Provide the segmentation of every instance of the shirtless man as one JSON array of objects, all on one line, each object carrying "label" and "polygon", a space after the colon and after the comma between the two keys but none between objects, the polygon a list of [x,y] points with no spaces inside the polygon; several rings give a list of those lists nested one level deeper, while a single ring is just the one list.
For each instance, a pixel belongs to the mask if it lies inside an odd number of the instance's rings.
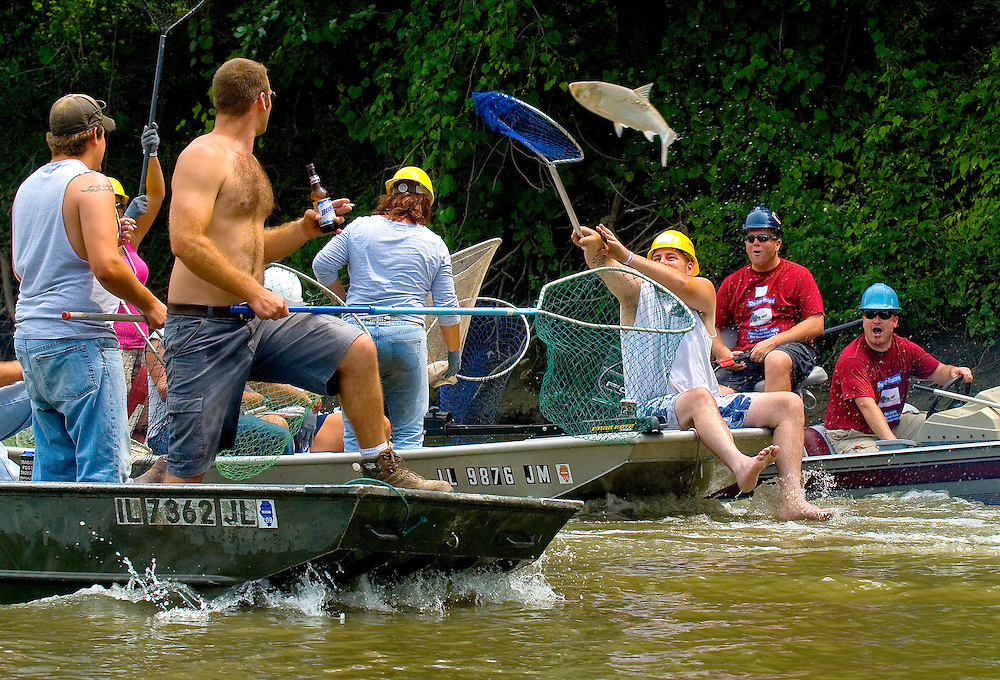
[{"label": "shirtless man", "polygon": [[[219,450],[233,446],[245,380],[292,384],[315,393],[340,394],[343,410],[356,426],[364,474],[397,486],[445,491],[452,490],[448,482],[428,481],[405,468],[386,440],[383,425],[383,403],[374,342],[357,328],[331,316],[289,315],[286,300],[263,285],[265,264],[286,257],[310,239],[321,236],[317,213],[310,208],[298,219],[274,228],[263,227],[273,208],[273,194],[268,178],[253,153],[255,138],[266,131],[275,98],[264,65],[238,57],[220,66],[213,79],[213,99],[217,113],[213,131],[194,140],[178,157],[173,177],[169,227],[172,252],[176,257],[169,284],[165,345],[169,439],[166,482],[200,482]],[[230,305],[246,300],[256,316],[248,321],[229,312]],[[333,201],[339,224],[351,208],[346,198]]]},{"label": "shirtless man", "polygon": [[[599,225],[596,230],[584,228],[582,237],[572,236],[574,243],[584,249],[587,265],[592,268],[629,266],[673,293],[692,310],[700,321],[693,330],[684,335],[668,374],[637,365],[632,372],[640,375],[635,382],[642,395],[639,400],[647,415],[664,416],[671,429],[696,429],[700,438],[733,472],[741,492],[755,489],[760,471],[773,462],[777,465],[779,486],[778,517],[783,520],[828,518],[833,511],[819,508],[806,500],[801,481],[801,462],[804,433],[804,412],[801,398],[790,392],[721,395],[710,361],[711,338],[716,334],[715,321],[716,294],[713,284],[706,278],[697,276],[699,267],[692,241],[682,233],[668,229],[655,238],[646,258],[630,253],[605,226]],[[645,280],[620,272],[608,272],[601,277],[621,304],[623,325],[646,325],[652,317],[649,311],[654,288]],[[737,447],[729,427],[772,427],[774,445],[765,448],[753,457],[745,456]],[[628,366],[627,348],[623,339],[623,365]]]}]

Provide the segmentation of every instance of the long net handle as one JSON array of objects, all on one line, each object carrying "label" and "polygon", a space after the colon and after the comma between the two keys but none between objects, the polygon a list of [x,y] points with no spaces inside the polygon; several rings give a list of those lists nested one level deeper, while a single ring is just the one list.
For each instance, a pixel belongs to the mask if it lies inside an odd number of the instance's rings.
[{"label": "long net handle", "polygon": [[[301,306],[289,305],[289,313],[333,314],[395,315],[406,314],[435,315],[497,316],[537,315],[539,311],[533,308],[515,308],[419,307],[406,307],[332,306]],[[138,314],[74,312],[65,310],[61,316],[65,320],[104,321],[146,321],[146,316]],[[232,305],[230,310],[235,316],[255,316],[249,305]]]},{"label": "long net handle", "polygon": [[[148,126],[152,127],[155,121],[158,98],[158,92],[161,80],[162,66],[164,57],[166,36],[171,30],[189,17],[204,4],[206,0],[201,0],[196,5],[176,21],[165,28],[159,37],[158,51],[149,113]],[[150,156],[148,150],[144,149],[143,161],[139,183],[139,191],[136,195],[145,195],[146,178]]]},{"label": "long net handle", "polygon": [[555,164],[549,163],[545,163],[551,175],[558,194],[570,218],[575,234],[579,237],[583,236],[580,224],[561,179]]},{"label": "long net handle", "polygon": [[[540,311],[535,308],[520,308],[516,307],[504,308],[446,307],[418,307],[344,306],[335,306],[313,305],[302,306],[288,305],[289,313],[337,314],[390,315],[400,315],[404,314],[425,315],[504,316],[529,315],[537,315]],[[234,314],[243,315],[253,315],[254,313],[248,304],[232,305],[231,310]]]},{"label": "long net handle", "polygon": [[[152,127],[155,121],[156,110],[158,101],[158,92],[160,84],[165,47],[166,31],[160,35],[154,78],[148,122],[148,126]],[[145,194],[146,180],[150,156],[148,148],[144,148],[143,153],[143,160],[139,183],[139,189],[137,195],[141,195]]]}]

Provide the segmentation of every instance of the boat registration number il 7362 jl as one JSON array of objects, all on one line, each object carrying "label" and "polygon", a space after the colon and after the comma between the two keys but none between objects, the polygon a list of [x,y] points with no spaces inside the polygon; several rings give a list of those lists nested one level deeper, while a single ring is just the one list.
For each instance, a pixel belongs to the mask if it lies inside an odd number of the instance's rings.
[{"label": "boat registration number il 7362 jl", "polygon": [[275,501],[268,499],[242,498],[165,498],[118,497],[114,498],[116,522],[120,525],[236,527],[276,529],[278,525]]}]

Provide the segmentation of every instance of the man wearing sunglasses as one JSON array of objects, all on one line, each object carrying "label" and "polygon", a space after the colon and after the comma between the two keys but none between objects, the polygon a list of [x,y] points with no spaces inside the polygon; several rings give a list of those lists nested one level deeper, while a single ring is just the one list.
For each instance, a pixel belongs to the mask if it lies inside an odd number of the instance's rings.
[{"label": "man wearing sunglasses", "polygon": [[818,288],[810,272],[804,267],[779,256],[782,232],[781,222],[776,213],[765,206],[758,206],[748,214],[742,227],[746,250],[750,263],[727,277],[719,288],[717,296],[716,327],[720,329],[735,328],[739,334],[732,349],[718,335],[713,342],[713,353],[719,360],[718,379],[721,386],[739,392],[752,392],[756,383],[763,379],[766,392],[789,391],[810,373],[816,362],[816,352],[811,342],[824,331],[824,308]]},{"label": "man wearing sunglasses", "polygon": [[952,366],[940,362],[914,343],[895,334],[901,310],[896,292],[884,283],[875,283],[863,293],[859,309],[862,314],[863,333],[845,348],[838,359],[831,381],[830,397],[824,419],[828,439],[835,453],[876,451],[878,440],[913,439],[925,419],[923,414],[903,412],[911,376],[930,379],[942,386],[957,376],[967,383],[974,377],[970,368]]},{"label": "man wearing sunglasses", "polygon": [[69,94],[57,100],[50,109],[47,142],[52,156],[50,162],[37,170],[20,185],[12,209],[13,268],[21,283],[16,308],[15,350],[32,404],[32,423],[36,447],[33,471],[34,481],[124,482],[131,465],[123,361],[115,332],[107,322],[62,318],[62,312],[114,313],[121,298],[139,309],[153,329],[163,327],[167,309],[139,280],[119,255],[118,221],[112,184],[100,171],[106,151],[106,133],[115,130],[115,122],[105,114],[105,103],[83,94]]}]

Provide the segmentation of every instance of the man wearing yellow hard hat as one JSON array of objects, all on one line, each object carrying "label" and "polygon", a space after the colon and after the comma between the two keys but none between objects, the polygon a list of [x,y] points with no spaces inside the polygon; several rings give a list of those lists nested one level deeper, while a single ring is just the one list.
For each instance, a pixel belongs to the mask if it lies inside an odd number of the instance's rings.
[{"label": "man wearing yellow hard hat", "polygon": [[[759,473],[774,461],[778,469],[780,495],[777,512],[780,519],[825,519],[833,513],[807,502],[801,482],[801,459],[803,450],[804,412],[801,398],[790,392],[721,395],[711,362],[711,340],[717,333],[715,326],[716,289],[708,279],[697,275],[700,270],[693,243],[687,236],[676,230],[665,231],[655,238],[646,258],[629,251],[604,224],[594,229],[584,228],[582,237],[573,236],[573,242],[584,249],[588,267],[630,267],[647,278],[630,275],[624,271],[604,273],[603,280],[622,306],[622,324],[639,325],[654,317],[650,310],[656,303],[655,289],[650,280],[666,288],[692,310],[700,322],[682,337],[672,364],[662,376],[648,372],[630,378],[643,383],[642,392],[658,396],[638,405],[640,414],[665,418],[670,429],[696,429],[700,438],[733,472],[742,491],[750,491],[756,486]],[[752,457],[744,455],[735,444],[730,427],[772,427],[774,443]],[[628,373],[629,360],[623,356],[623,365]],[[628,352],[623,339],[623,355]]]}]

